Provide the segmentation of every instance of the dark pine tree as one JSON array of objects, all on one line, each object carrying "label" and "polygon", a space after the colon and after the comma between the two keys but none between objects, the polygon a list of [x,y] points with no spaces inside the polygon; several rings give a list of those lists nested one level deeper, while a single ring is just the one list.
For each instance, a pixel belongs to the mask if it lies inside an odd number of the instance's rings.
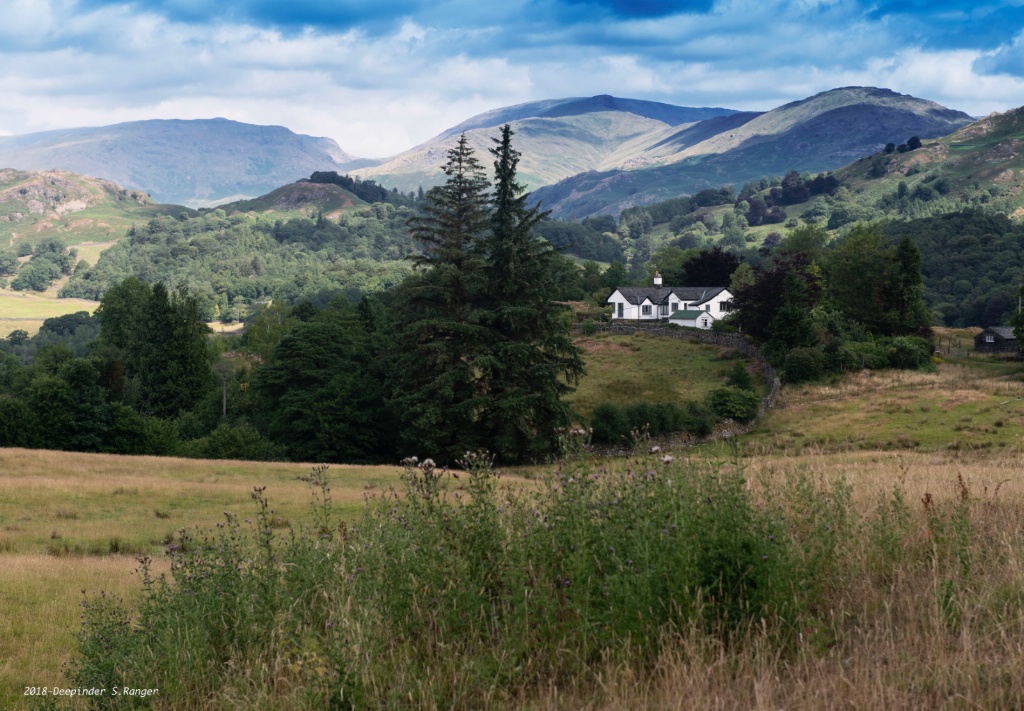
[{"label": "dark pine tree", "polygon": [[495,172],[490,234],[485,239],[487,263],[486,269],[487,323],[491,332],[488,402],[482,423],[485,443],[504,462],[533,461],[551,452],[557,443],[556,429],[571,423],[572,411],[561,398],[573,388],[583,371],[583,360],[571,337],[569,315],[565,307],[555,302],[558,253],[534,235],[532,227],[546,215],[537,207],[528,207],[526,190],[516,179],[520,154],[512,146],[513,130],[506,123],[492,150]]},{"label": "dark pine tree", "polygon": [[479,430],[480,412],[488,387],[483,376],[486,370],[478,361],[487,352],[489,333],[480,313],[484,261],[479,242],[489,225],[488,208],[489,183],[464,134],[449,152],[444,171],[448,177],[446,184],[430,189],[424,196],[421,214],[409,222],[413,236],[423,245],[423,254],[415,260],[416,272],[403,282],[396,297],[398,321],[391,371],[391,403],[402,423],[402,437],[405,451],[447,462],[457,461],[465,452],[483,446]]}]

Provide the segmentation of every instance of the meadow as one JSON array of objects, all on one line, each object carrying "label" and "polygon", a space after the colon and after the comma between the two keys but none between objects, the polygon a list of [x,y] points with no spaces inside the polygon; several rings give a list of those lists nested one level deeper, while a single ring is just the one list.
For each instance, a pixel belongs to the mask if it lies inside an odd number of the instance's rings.
[{"label": "meadow", "polygon": [[[431,519],[430,506],[400,510],[415,525],[409,539],[367,538],[361,565],[376,561],[375,585],[359,589],[344,572],[345,557],[308,584],[320,614],[339,624],[329,637],[288,625],[270,630],[277,640],[302,639],[294,654],[281,643],[229,658],[234,674],[206,690],[206,708],[228,708],[245,698],[254,708],[317,707],[340,687],[371,707],[399,704],[417,708],[711,708],[1004,708],[1024,705],[1024,576],[1022,398],[1019,364],[956,358],[931,372],[880,371],[784,390],[783,402],[743,440],[608,460],[570,459],[561,466],[500,472],[497,491],[476,488],[467,474],[438,476],[434,500],[444,519]],[[197,534],[219,536],[227,513],[235,514],[244,537],[259,514],[252,487],[267,486],[268,520],[280,556],[293,554],[284,538],[316,520],[307,481],[311,465],[220,462],[12,450],[0,450],[0,599],[8,613],[0,630],[0,707],[21,706],[24,686],[67,685],[61,663],[73,657],[83,590],[136,600],[142,585],[136,555],[152,556],[150,575],[171,572],[165,549]],[[520,607],[548,617],[543,624],[521,620],[511,607],[497,620],[511,581],[563,563],[567,556],[543,553],[550,531],[537,515],[570,515],[557,488],[588,474],[611,488],[592,490],[594,505],[630,504],[629,528],[619,528],[615,518],[573,522],[581,541],[616,535],[616,554],[575,561],[586,573],[576,594],[539,588],[556,607]],[[658,600],[664,579],[697,563],[683,556],[656,576],[638,575],[639,560],[654,570],[660,557],[745,542],[753,547],[756,579],[800,602],[741,598],[727,631],[702,611],[713,607],[713,586],[657,626],[644,624],[645,608],[621,600]],[[733,504],[717,513],[727,524],[711,536],[712,521],[664,550],[632,530],[650,514],[700,518],[702,508],[672,509],[649,486],[700,487],[742,482],[742,488],[718,490],[750,511],[749,525],[732,525]],[[408,578],[388,577],[395,554],[414,567],[413,544],[460,531],[503,536],[506,530],[532,531],[530,546],[502,536],[498,587],[464,585],[477,567],[471,545],[449,555],[444,570],[411,567],[423,587],[400,599]],[[414,503],[421,494],[404,489],[400,467],[332,467],[328,471],[332,511],[343,532],[361,524],[394,486]],[[419,609],[416,594],[452,590],[460,591],[459,605],[491,600],[477,618]],[[787,547],[777,567],[757,568],[764,539],[743,536],[782,521],[772,534]],[[622,639],[614,636],[618,620],[586,621],[601,608],[585,601],[617,599],[622,619],[636,622]],[[469,505],[494,495],[505,518],[489,530]],[[198,693],[207,673],[192,677],[181,661],[182,687]],[[214,598],[244,599],[248,590],[237,579]],[[729,364],[710,353],[707,364],[716,383]],[[163,696],[160,707],[194,706],[195,698]],[[398,500],[375,518],[385,532]],[[625,344],[615,344],[632,363],[639,355]],[[251,550],[264,545],[255,531]],[[604,581],[589,589],[584,578]]]},{"label": "meadow", "polygon": [[578,338],[576,342],[582,351],[587,373],[576,390],[566,399],[581,414],[587,417],[600,402],[618,403],[702,401],[710,391],[724,384],[726,376],[733,365],[732,349],[680,340],[664,338],[640,332],[629,335],[598,334]]}]

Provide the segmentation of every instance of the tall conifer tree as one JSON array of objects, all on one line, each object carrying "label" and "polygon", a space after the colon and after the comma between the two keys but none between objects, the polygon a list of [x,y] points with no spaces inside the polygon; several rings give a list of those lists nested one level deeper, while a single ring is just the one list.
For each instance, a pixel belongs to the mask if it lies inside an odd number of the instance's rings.
[{"label": "tall conifer tree", "polygon": [[481,319],[480,305],[484,262],[479,238],[488,227],[488,182],[464,134],[449,152],[444,170],[449,180],[425,193],[421,215],[409,222],[413,236],[423,244],[423,254],[415,259],[417,273],[407,279],[400,290],[398,308],[401,315],[397,337],[398,348],[392,367],[392,403],[403,423],[402,436],[407,452],[423,454],[446,461],[455,461],[467,450],[482,446],[478,424],[480,399],[487,389],[478,360],[486,351],[489,334]]},{"label": "tall conifer tree", "polygon": [[486,266],[484,270],[488,326],[491,334],[487,400],[482,425],[487,446],[505,462],[530,461],[552,451],[557,437],[555,428],[569,424],[573,413],[561,397],[572,390],[583,371],[583,361],[570,335],[571,316],[566,308],[556,302],[557,252],[533,234],[532,228],[547,214],[527,205],[526,189],[516,180],[520,154],[511,146],[512,128],[505,124],[491,151],[495,170],[490,232],[485,239]]}]

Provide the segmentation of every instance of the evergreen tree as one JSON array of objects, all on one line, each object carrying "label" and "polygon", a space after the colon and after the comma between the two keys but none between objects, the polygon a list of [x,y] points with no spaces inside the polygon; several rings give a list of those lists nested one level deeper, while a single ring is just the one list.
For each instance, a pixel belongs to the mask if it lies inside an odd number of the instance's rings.
[{"label": "evergreen tree", "polygon": [[557,252],[533,234],[532,227],[546,215],[537,207],[528,207],[525,188],[515,180],[520,153],[511,147],[512,127],[505,124],[492,149],[495,173],[490,233],[485,237],[487,322],[491,334],[487,399],[482,423],[485,443],[503,462],[530,461],[552,451],[557,439],[556,428],[570,424],[572,411],[561,397],[572,390],[583,371],[582,359],[570,336],[571,315],[554,300],[557,293]]},{"label": "evergreen tree", "polygon": [[137,373],[141,408],[144,414],[152,414],[158,417],[173,417],[195,405],[212,383],[212,375],[207,348],[207,336],[209,329],[201,317],[197,301],[186,292],[171,296],[161,282],[154,286],[140,328],[143,339],[139,356]]},{"label": "evergreen tree", "polygon": [[481,398],[488,389],[479,360],[486,352],[489,335],[480,311],[484,261],[479,242],[488,225],[488,182],[464,134],[447,154],[446,183],[430,189],[424,196],[421,214],[409,222],[413,235],[423,246],[423,254],[414,260],[416,272],[402,283],[395,300],[399,318],[396,341],[399,345],[392,360],[391,402],[403,424],[402,435],[406,451],[445,461],[457,461],[465,452],[482,446],[478,424]]}]

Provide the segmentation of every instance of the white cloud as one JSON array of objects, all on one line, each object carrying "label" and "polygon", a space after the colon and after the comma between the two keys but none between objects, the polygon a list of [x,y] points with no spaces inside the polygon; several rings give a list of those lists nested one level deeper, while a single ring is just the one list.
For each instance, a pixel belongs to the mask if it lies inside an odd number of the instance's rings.
[{"label": "white cloud", "polygon": [[866,20],[863,5],[852,0],[724,0],[709,14],[683,14],[661,19],[598,24],[581,13],[579,24],[558,24],[540,3],[514,2],[505,6],[450,0],[400,22],[393,34],[375,35],[355,29],[341,32],[312,28],[290,33],[252,25],[185,24],[119,4],[83,12],[70,0],[12,0],[0,28],[0,134],[153,118],[204,118],[218,116],[254,123],[283,125],[298,132],[334,138],[347,152],[368,157],[388,156],[423,141],[479,112],[531,100],[603,93],[689,105],[765,110],[834,87],[854,84],[884,86],[979,115],[1019,104],[1024,86],[1019,78],[983,75],[985,60],[998,55],[970,50],[930,52],[907,45],[887,20]]}]

